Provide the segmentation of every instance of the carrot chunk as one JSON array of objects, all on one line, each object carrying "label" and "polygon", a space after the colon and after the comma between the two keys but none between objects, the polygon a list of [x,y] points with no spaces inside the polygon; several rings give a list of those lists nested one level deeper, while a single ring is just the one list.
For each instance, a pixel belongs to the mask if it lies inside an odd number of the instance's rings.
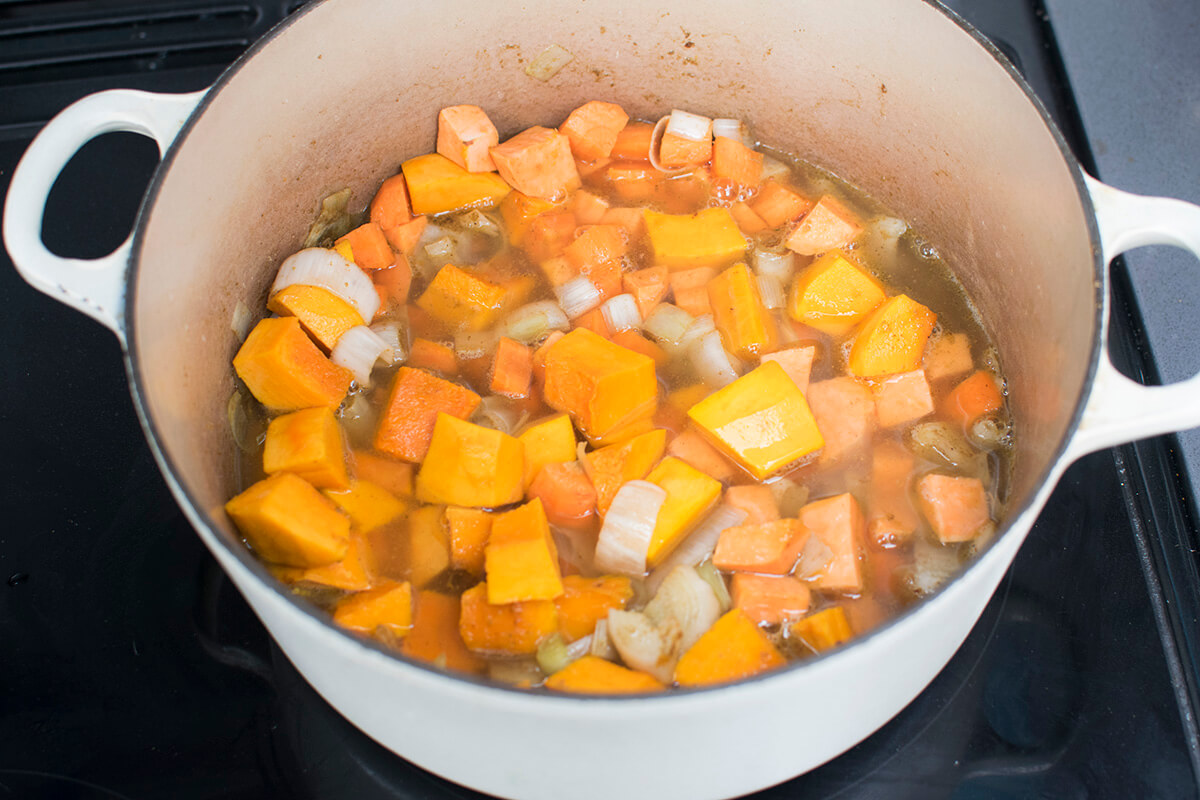
[{"label": "carrot chunk", "polygon": [[438,115],[437,152],[471,173],[490,172],[496,168],[488,151],[500,142],[497,129],[484,111],[476,105],[459,105],[443,108]]},{"label": "carrot chunk", "polygon": [[674,679],[680,686],[693,687],[713,685],[742,679],[783,666],[787,662],[763,631],[739,609],[733,609],[724,615],[682,655],[675,669]]},{"label": "carrot chunk", "polygon": [[582,462],[587,475],[595,489],[597,506],[601,514],[606,513],[619,488],[630,480],[639,480],[645,477],[663,456],[666,443],[666,431],[655,429],[632,438],[625,442],[606,446],[592,451],[583,456]]},{"label": "carrot chunk", "polygon": [[571,112],[559,129],[569,140],[572,153],[580,160],[591,161],[610,156],[619,136],[629,121],[629,117],[619,105],[600,101],[590,101]]},{"label": "carrot chunk", "polygon": [[909,496],[909,489],[916,460],[911,452],[897,441],[883,441],[876,444],[872,452],[871,489],[868,501],[868,534],[876,545],[893,546],[907,539],[917,528],[919,519]]},{"label": "carrot chunk", "polygon": [[401,167],[408,186],[413,213],[417,215],[435,215],[470,208],[495,206],[510,192],[512,187],[499,176],[489,172],[471,173],[439,153],[419,156],[404,162]]},{"label": "carrot chunk", "polygon": [[761,362],[773,361],[779,364],[800,390],[803,394],[808,392],[810,374],[816,353],[816,347],[812,345],[802,345],[762,355]]},{"label": "carrot chunk", "polygon": [[740,609],[755,624],[775,625],[798,619],[806,613],[810,605],[811,593],[807,585],[790,576],[769,576],[735,572],[731,581],[731,593],[734,607]]},{"label": "carrot chunk", "polygon": [[485,568],[485,550],[492,527],[493,515],[483,510],[450,506],[444,510],[450,545],[450,563],[453,568],[465,571],[477,576],[482,576]]},{"label": "carrot chunk", "polygon": [[295,317],[262,319],[250,333],[233,360],[234,369],[256,399],[271,411],[283,412],[318,406],[335,407],[342,402],[353,379],[352,372],[330,362],[310,340]]},{"label": "carrot chunk", "polygon": [[644,320],[655,307],[665,298],[668,288],[669,270],[664,266],[655,266],[623,274],[622,281],[624,290],[632,295]]},{"label": "carrot chunk", "polygon": [[845,252],[834,250],[820,257],[798,275],[789,293],[788,312],[792,319],[835,337],[847,333],[865,317],[887,299],[884,288],[877,280],[849,258]]},{"label": "carrot chunk", "polygon": [[458,373],[457,357],[453,348],[445,344],[417,337],[412,343],[406,365],[411,368],[418,368],[442,373],[443,375],[452,376]]},{"label": "carrot chunk", "polygon": [[778,504],[769,486],[761,485],[741,485],[729,487],[726,491],[723,500],[724,504],[744,511],[747,515],[746,524],[753,525],[771,522],[781,519]]},{"label": "carrot chunk", "polygon": [[500,604],[522,601],[552,599],[564,593],[557,552],[541,500],[535,498],[528,503],[510,511],[495,515],[485,551],[485,560],[489,603]]},{"label": "carrot chunk", "polygon": [[569,137],[551,129],[535,125],[489,150],[500,176],[513,188],[529,196],[552,200],[561,199],[568,191],[578,188],[581,182],[572,156]]},{"label": "carrot chunk", "polygon": [[664,265],[673,271],[698,267],[722,267],[741,258],[747,249],[747,242],[727,208],[713,207],[691,214],[676,215],[647,210],[643,212],[647,236],[657,264]]},{"label": "carrot chunk", "polygon": [[536,600],[499,605],[487,602],[488,588],[485,581],[462,593],[459,631],[463,641],[470,650],[491,654],[517,656],[534,654],[541,640],[555,632],[557,628],[557,610],[553,600]]},{"label": "carrot chunk", "polygon": [[369,219],[385,231],[408,223],[413,217],[407,184],[402,173],[385,179],[370,204]]},{"label": "carrot chunk", "polygon": [[631,121],[617,135],[612,149],[609,155],[615,159],[648,162],[654,125],[645,122]]},{"label": "carrot chunk", "polygon": [[962,424],[965,428],[984,414],[1000,409],[1003,403],[1003,398],[995,379],[987,371],[979,370],[958,384],[944,399],[942,409],[943,415]]},{"label": "carrot chunk", "polygon": [[853,214],[833,196],[825,195],[817,202],[784,241],[786,247],[801,255],[814,255],[847,246],[854,241],[862,231]]},{"label": "carrot chunk", "polygon": [[443,413],[462,419],[469,417],[479,405],[481,398],[470,390],[418,369],[401,367],[393,379],[386,405],[374,438],[374,447],[381,452],[410,462],[420,462],[425,458],[438,416]]},{"label": "carrot chunk", "polygon": [[386,627],[393,636],[405,636],[412,627],[412,592],[410,584],[388,582],[383,585],[353,594],[339,602],[333,613],[333,621],[343,628],[372,635],[378,627]]},{"label": "carrot chunk", "polygon": [[899,295],[888,300],[872,312],[862,324],[850,350],[848,365],[849,373],[862,377],[870,378],[911,371],[919,366],[927,340],[938,317],[927,308],[904,295]]},{"label": "carrot chunk", "polygon": [[831,552],[831,557],[813,584],[818,588],[831,591],[859,593],[863,587],[861,553],[865,537],[865,520],[860,507],[852,494],[846,493],[808,503],[800,511],[798,517],[803,527],[819,540]]},{"label": "carrot chunk", "polygon": [[929,385],[923,370],[918,369],[911,372],[888,376],[873,384],[872,388],[877,416],[880,426],[887,428],[903,425],[913,422],[933,412],[934,406]]},{"label": "carrot chunk", "polygon": [[538,499],[543,503],[548,520],[554,525],[564,527],[577,527],[591,519],[596,512],[596,493],[581,465],[575,461],[547,464],[541,468],[527,491],[528,497]]},{"label": "carrot chunk", "polygon": [[808,199],[789,189],[773,179],[769,179],[760,188],[756,196],[748,203],[749,207],[765,224],[769,228],[777,228],[799,217],[809,210],[813,205]]},{"label": "carrot chunk", "polygon": [[741,187],[756,187],[760,182],[763,159],[762,155],[735,139],[718,135],[714,140],[712,154],[712,171],[714,178],[728,180]]},{"label": "carrot chunk", "polygon": [[533,353],[527,346],[507,337],[501,337],[498,341],[492,364],[490,387],[491,393],[517,399],[528,397],[532,384]]},{"label": "carrot chunk", "polygon": [[345,459],[345,441],[340,427],[331,407],[316,407],[295,412],[275,418],[268,424],[263,453],[263,471],[269,475],[278,472],[290,472],[303,478],[318,488],[344,489],[349,487],[349,477]]},{"label": "carrot chunk", "polygon": [[519,501],[523,496],[524,457],[522,445],[518,440],[502,432],[475,425],[445,413],[439,413],[428,449],[416,480],[416,497],[423,502],[482,508],[495,508]]},{"label": "carrot chunk", "polygon": [[799,520],[790,518],[763,523],[730,527],[721,532],[712,556],[712,563],[719,569],[778,575],[788,574],[794,566],[809,536],[809,531]]},{"label": "carrot chunk", "polygon": [[563,578],[564,593],[554,600],[558,611],[559,631],[569,643],[592,634],[598,621],[606,618],[610,609],[624,609],[633,596],[632,582],[628,577],[610,575],[598,577],[587,577],[572,575]]},{"label": "carrot chunk", "polygon": [[629,669],[593,655],[587,655],[574,661],[548,678],[545,683],[546,688],[562,692],[593,694],[623,694],[659,691],[666,688],[661,682],[646,673]]},{"label": "carrot chunk", "polygon": [[344,557],[348,546],[350,522],[330,501],[303,479],[290,473],[280,472],[256,483],[226,503],[225,510],[254,550],[266,561],[297,567],[318,567],[338,561]]},{"label": "carrot chunk", "polygon": [[803,618],[792,624],[790,631],[792,637],[802,641],[816,652],[824,652],[850,640],[854,635],[843,606],[838,605],[827,608]]},{"label": "carrot chunk", "polygon": [[778,341],[778,331],[773,317],[763,304],[755,278],[743,262],[725,270],[708,282],[707,291],[715,323],[727,350],[744,359],[752,360],[775,349]]},{"label": "carrot chunk", "polygon": [[461,609],[459,597],[423,590],[416,593],[414,617],[411,630],[402,643],[401,652],[408,657],[446,669],[469,673],[479,673],[484,671],[485,663],[468,650],[459,632]]},{"label": "carrot chunk", "polygon": [[323,287],[295,284],[283,289],[271,296],[267,305],[269,310],[281,316],[291,316],[297,319],[305,331],[327,351],[332,350],[340,336],[352,327],[366,324],[357,309],[349,303]]},{"label": "carrot chunk", "polygon": [[336,245],[344,242],[350,246],[354,262],[364,270],[384,269],[395,264],[395,255],[378,222],[369,221],[346,234],[336,241]]},{"label": "carrot chunk", "polygon": [[981,481],[975,478],[959,477],[931,473],[922,477],[917,483],[917,494],[921,511],[942,543],[969,541],[974,538],[983,526],[991,520],[986,492]]}]

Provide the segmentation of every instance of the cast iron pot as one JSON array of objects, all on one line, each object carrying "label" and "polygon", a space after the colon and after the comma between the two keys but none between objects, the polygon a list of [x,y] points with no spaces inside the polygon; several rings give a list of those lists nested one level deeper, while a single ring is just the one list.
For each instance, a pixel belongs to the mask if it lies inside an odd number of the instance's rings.
[{"label": "cast iron pot", "polygon": [[[431,771],[484,792],[520,798],[718,798],[747,793],[813,769],[868,736],[914,698],[949,660],[985,606],[1062,470],[1081,454],[1119,442],[1200,424],[1200,382],[1145,389],[1116,373],[1106,351],[1107,263],[1126,248],[1166,242],[1200,252],[1200,209],[1177,201],[1133,197],[1086,177],[1026,85],[1004,58],[949,12],[921,0],[754,2],[521,2],[330,0],[305,8],[258,43],[207,91],[177,97],[116,90],[88,97],[64,111],[36,138],[13,177],[4,216],[4,238],[17,267],[31,284],[105,323],[122,341],[135,404],[160,467],[191,523],[296,667],[333,706],[378,742]],[[992,547],[940,593],[845,648],[761,678],[714,689],[617,700],[520,692],[439,673],[340,632],[318,611],[281,588],[240,542],[221,506],[234,492],[234,445],[225,419],[237,341],[229,323],[239,302],[258,309],[279,262],[299,246],[323,196],[348,185],[361,205],[402,160],[432,149],[438,108],[467,102],[484,106],[505,136],[534,124],[553,124],[590,98],[618,102],[635,118],[654,119],[672,107],[749,121],[760,139],[827,168],[880,200],[924,234],[957,270],[999,347],[1020,442],[1002,532]],[[39,238],[44,199],[63,164],[89,138],[113,130],[137,131],[155,138],[164,154],[129,240],[112,255],[93,261],[62,260],[46,251]],[[524,67],[552,43],[572,53],[573,60],[546,82],[528,77]]]}]

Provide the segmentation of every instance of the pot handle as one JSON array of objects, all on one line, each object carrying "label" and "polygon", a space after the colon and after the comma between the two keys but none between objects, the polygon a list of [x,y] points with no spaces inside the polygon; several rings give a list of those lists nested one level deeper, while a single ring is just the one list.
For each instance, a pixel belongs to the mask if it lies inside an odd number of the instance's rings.
[{"label": "pot handle", "polygon": [[41,235],[46,200],[55,181],[71,157],[89,140],[108,132],[135,132],[154,139],[162,156],[207,90],[186,94],[158,94],[132,90],[108,90],[85,97],[62,110],[35,137],[13,173],[5,204],[2,235],[17,272],[36,289],[98,320],[124,341],[123,314],[126,288],[125,275],[132,246],[132,234],[109,255],[94,259],[78,259],[56,256],[45,247]]},{"label": "pot handle", "polygon": [[[1175,432],[1200,425],[1200,374],[1168,386],[1144,386],[1124,376],[1114,367],[1106,343],[1079,427],[1070,445],[1069,456],[1071,460],[1100,449],[1150,436]],[[1086,184],[1095,208],[1105,265],[1124,252],[1137,247],[1164,244],[1183,248],[1200,258],[1200,206],[1169,198],[1139,196],[1118,190],[1085,175]],[[1107,343],[1108,314],[1106,308],[1102,341]]]}]

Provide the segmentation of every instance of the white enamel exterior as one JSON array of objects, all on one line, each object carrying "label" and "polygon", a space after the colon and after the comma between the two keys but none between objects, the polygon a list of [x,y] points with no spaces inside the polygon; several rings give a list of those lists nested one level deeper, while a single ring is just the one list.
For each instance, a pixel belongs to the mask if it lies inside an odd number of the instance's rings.
[{"label": "white enamel exterior", "polygon": [[[163,96],[108,91],[72,106],[40,133],[14,176],[4,217],[5,242],[28,282],[103,322],[127,343],[131,386],[157,459],[192,524],[303,676],[354,724],[393,751],[447,778],[489,793],[512,798],[723,798],[763,788],[818,766],[869,735],[913,699],[949,660],[985,607],[1064,467],[1079,455],[1110,444],[1200,424],[1200,378],[1162,389],[1136,386],[1115,372],[1105,350],[1106,262],[1128,247],[1165,242],[1200,252],[1200,209],[1177,201],[1129,196],[1084,177],[1013,77],[969,34],[926,2],[810,1],[739,8],[713,3],[585,3],[569,7],[546,0],[487,8],[456,0],[396,5],[376,0],[332,0],[305,11],[228,73],[207,95]],[[437,107],[474,101],[491,111],[503,134],[562,116],[595,97],[621,102],[633,115],[651,119],[673,106],[752,121],[761,138],[833,168],[927,231],[961,272],[1001,348],[1023,444],[1004,533],[984,556],[936,597],[842,651],[761,679],[715,690],[632,699],[569,698],[516,692],[443,676],[342,634],[305,604],[283,593],[237,542],[219,506],[233,488],[224,411],[235,341],[228,322],[239,301],[256,308],[279,261],[295,248],[323,195],[350,184],[360,204],[400,160],[431,148]],[[67,261],[47,253],[38,236],[45,197],[61,167],[85,141],[111,129],[152,135],[167,154],[130,242],[98,262]],[[576,59],[544,85],[525,76],[522,68],[551,42],[567,47]],[[199,102],[178,147],[169,147],[179,126]],[[1006,327],[1002,310],[1021,318]]]}]

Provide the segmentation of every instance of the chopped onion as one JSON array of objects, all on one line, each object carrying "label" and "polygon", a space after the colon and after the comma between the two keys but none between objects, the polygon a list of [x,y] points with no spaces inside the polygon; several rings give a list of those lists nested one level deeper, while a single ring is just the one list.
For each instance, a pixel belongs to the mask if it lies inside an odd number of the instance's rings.
[{"label": "chopped onion", "polygon": [[390,352],[386,341],[376,333],[366,326],[354,326],[340,336],[330,354],[330,359],[333,363],[350,370],[359,384],[365,387],[370,385],[370,378],[375,362],[382,357],[385,351]]},{"label": "chopped onion", "polygon": [[643,480],[625,482],[617,492],[609,508],[598,536],[594,560],[596,568],[602,572],[638,577],[645,575],[647,555],[659,512],[666,499],[666,492],[661,487]]},{"label": "chopped onion", "polygon": [[508,684],[518,685],[539,684],[545,676],[535,659],[521,658],[523,659],[495,659],[488,661],[488,677],[495,681]]},{"label": "chopped onion", "polygon": [[646,581],[647,589],[652,592],[656,591],[667,575],[675,566],[682,565],[695,566],[710,558],[720,535],[727,528],[743,524],[747,518],[747,512],[727,505],[720,505],[659,564],[650,574]]},{"label": "chopped onion", "polygon": [[665,132],[693,141],[703,141],[711,139],[713,130],[713,119],[678,109],[673,109],[668,119]]},{"label": "chopped onion", "polygon": [[338,415],[340,421],[347,434],[353,439],[364,440],[372,436],[376,428],[377,416],[372,404],[365,393],[355,392],[343,406]]},{"label": "chopped onion", "polygon": [[697,574],[709,584],[717,598],[722,612],[728,611],[732,606],[732,600],[724,579],[719,570],[714,566],[710,560],[706,560],[696,567]]},{"label": "chopped onion", "polygon": [[638,328],[642,322],[640,313],[636,302],[632,294],[625,293],[611,297],[600,306],[601,312],[610,330],[615,332],[631,328]]},{"label": "chopped onion", "polygon": [[496,221],[478,209],[471,209],[458,215],[458,222],[464,229],[473,231],[491,237],[500,236],[501,230]]},{"label": "chopped onion", "polygon": [[779,280],[771,276],[757,275],[757,285],[764,308],[771,310],[781,308],[784,304],[784,290]]},{"label": "chopped onion", "polygon": [[514,311],[503,325],[502,334],[524,344],[532,344],[539,341],[548,333],[555,330],[567,330],[570,326],[569,319],[557,303],[549,299],[528,304]]},{"label": "chopped onion", "polygon": [[970,445],[963,434],[961,427],[945,422],[934,421],[916,424],[907,432],[907,443],[911,451],[922,459],[951,469],[966,475],[985,479],[989,473],[987,456]]},{"label": "chopped onion", "polygon": [[599,305],[602,299],[601,292],[587,277],[582,275],[571,279],[554,290],[560,306],[569,319],[575,319]]},{"label": "chopped onion", "polygon": [[494,348],[496,341],[495,334],[489,331],[461,331],[456,333],[454,339],[456,355],[461,359],[469,360],[482,357],[489,353]]},{"label": "chopped onion", "polygon": [[660,342],[672,345],[679,343],[695,320],[691,315],[674,305],[667,303],[659,303],[654,308],[643,323],[642,327],[645,332]]},{"label": "chopped onion", "polygon": [[681,338],[678,344],[685,347],[697,342],[706,335],[716,330],[714,318],[711,314],[706,314],[695,318],[693,322]]},{"label": "chopped onion", "polygon": [[573,54],[569,51],[557,44],[551,44],[536,57],[525,69],[526,74],[540,81],[546,82],[573,59]]},{"label": "chopped onion", "polygon": [[598,621],[591,636],[584,639],[590,639],[589,654],[595,656],[609,660],[616,658],[617,654],[608,636],[608,623],[606,618]]},{"label": "chopped onion", "polygon": [[791,169],[783,162],[770,156],[764,156],[761,173],[761,181],[765,181],[771,178],[785,178],[791,175]]},{"label": "chopped onion", "polygon": [[780,516],[784,518],[795,517],[808,500],[809,492],[808,488],[788,478],[780,478],[767,484],[779,509]]},{"label": "chopped onion", "polygon": [[237,337],[239,342],[244,342],[251,328],[253,321],[253,316],[251,311],[244,301],[239,300],[235,307],[231,319],[231,329]]},{"label": "chopped onion", "polygon": [[607,633],[609,640],[627,666],[646,672],[664,683],[671,683],[682,632],[678,624],[671,618],[662,625],[657,625],[642,612],[611,609],[607,616]]},{"label": "chopped onion", "polygon": [[724,349],[719,333],[715,330],[705,334],[690,347],[690,358],[697,375],[705,384],[715,389],[724,387],[738,378],[740,362]]},{"label": "chopped onion", "polygon": [[689,648],[714,624],[721,614],[721,604],[712,586],[691,566],[679,565],[670,572],[644,610],[644,615],[662,630],[670,619],[679,626],[680,636],[676,652],[671,654],[676,657]]},{"label": "chopped onion", "polygon": [[334,251],[321,248],[309,248],[300,251],[285,259],[278,272],[270,291],[272,295],[291,285],[311,285],[326,289],[353,306],[365,322],[372,320],[380,305],[380,299],[371,280],[363,270]]},{"label": "chopped onion", "polygon": [[753,257],[756,271],[759,275],[773,277],[786,287],[794,272],[794,255],[791,251],[780,253],[763,248],[756,248],[753,253]]},{"label": "chopped onion", "polygon": [[389,365],[401,363],[406,359],[406,333],[402,334],[402,323],[395,319],[385,319],[370,325],[370,330],[380,337],[386,344],[388,349],[379,356]]},{"label": "chopped onion", "polygon": [[480,402],[474,416],[478,419],[481,426],[486,427],[511,435],[522,425],[528,413],[518,411],[511,402],[505,398],[495,395],[489,395]]},{"label": "chopped onion", "polygon": [[910,590],[918,597],[923,597],[933,593],[958,571],[961,565],[957,549],[929,541],[926,537],[920,536],[913,543],[913,566],[907,583]]},{"label": "chopped onion", "polygon": [[423,247],[425,254],[431,262],[440,266],[447,262],[452,261],[455,247],[454,240],[449,236],[443,236],[430,242]]},{"label": "chopped onion", "polygon": [[906,222],[900,219],[892,217],[882,217],[872,221],[871,225],[881,238],[888,239],[897,239],[901,236],[908,230],[908,226]]},{"label": "chopped onion", "polygon": [[795,571],[796,576],[805,579],[811,579],[822,575],[833,559],[834,555],[830,547],[818,536],[810,533],[801,552]]},{"label": "chopped onion", "polygon": [[740,120],[725,118],[717,118],[712,121],[712,135],[714,139],[719,136],[736,140],[748,147],[753,147],[755,143],[750,136],[747,128]]}]

